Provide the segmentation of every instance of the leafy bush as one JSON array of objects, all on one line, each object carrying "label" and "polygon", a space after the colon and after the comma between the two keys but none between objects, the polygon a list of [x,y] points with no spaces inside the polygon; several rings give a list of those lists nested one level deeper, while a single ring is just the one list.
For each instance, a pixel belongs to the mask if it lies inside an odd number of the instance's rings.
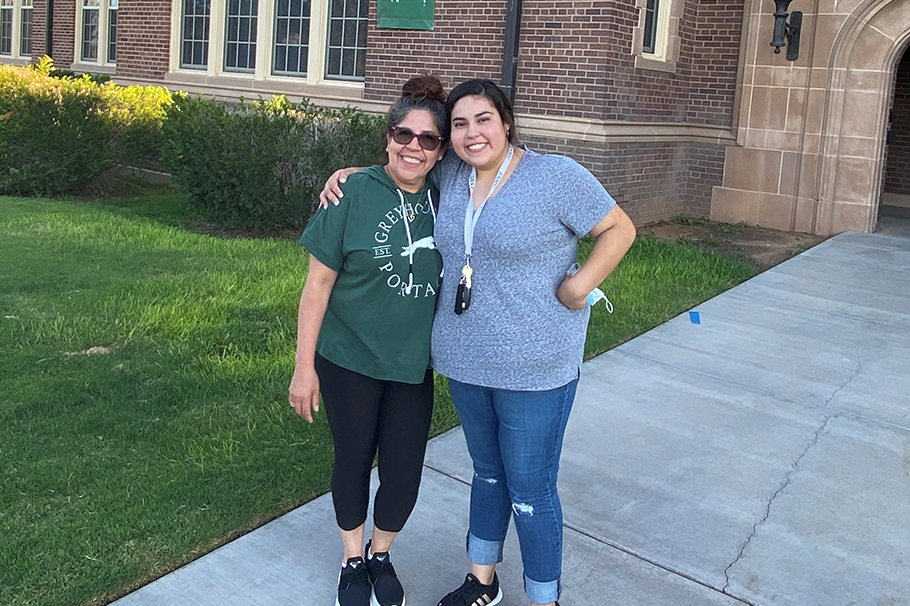
[{"label": "leafy bush", "polygon": [[377,161],[384,147],[383,118],[348,109],[336,110],[318,107],[306,101],[294,106],[283,95],[269,101],[245,102],[233,107],[197,96],[175,95],[173,104],[168,106],[164,129],[167,140],[162,160],[191,207],[211,220],[241,227],[259,229],[281,226],[303,226],[309,218],[325,179],[338,167],[372,164]]},{"label": "leafy bush", "polygon": [[55,195],[79,192],[111,168],[123,163],[139,163],[159,157],[161,144],[161,124],[170,95],[166,89],[154,87],[119,87],[111,83],[99,84],[87,76],[75,78],[56,78],[49,75],[53,68],[52,60],[45,58],[33,67],[0,66],[0,193],[23,195]]}]

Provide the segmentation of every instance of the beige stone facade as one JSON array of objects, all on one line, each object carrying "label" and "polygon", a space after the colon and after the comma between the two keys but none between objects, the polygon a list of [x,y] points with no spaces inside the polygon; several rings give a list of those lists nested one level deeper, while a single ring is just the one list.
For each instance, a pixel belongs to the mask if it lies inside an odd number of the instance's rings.
[{"label": "beige stone facade", "polygon": [[786,53],[774,54],[770,46],[773,24],[773,6],[768,0],[746,0],[734,130],[737,143],[726,148],[723,184],[713,189],[711,217],[720,221],[740,221],[780,229],[829,235],[849,230],[872,231],[876,227],[882,195],[888,118],[894,96],[895,71],[910,38],[910,0],[794,0],[789,10],[804,12],[800,58],[794,62],[786,61]]}]

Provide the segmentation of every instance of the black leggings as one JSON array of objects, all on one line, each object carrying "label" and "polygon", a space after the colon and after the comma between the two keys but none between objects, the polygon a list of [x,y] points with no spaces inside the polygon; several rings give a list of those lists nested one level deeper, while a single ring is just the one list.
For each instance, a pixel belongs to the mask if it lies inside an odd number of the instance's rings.
[{"label": "black leggings", "polygon": [[332,479],[332,495],[338,526],[343,530],[354,530],[365,522],[368,509],[371,467],[378,448],[378,468],[380,483],[375,499],[373,517],[374,527],[390,532],[400,532],[416,504],[433,407],[433,373],[428,369],[422,383],[416,385],[371,378],[335,365],[316,353],[315,364],[326,414],[334,441],[335,455]]}]

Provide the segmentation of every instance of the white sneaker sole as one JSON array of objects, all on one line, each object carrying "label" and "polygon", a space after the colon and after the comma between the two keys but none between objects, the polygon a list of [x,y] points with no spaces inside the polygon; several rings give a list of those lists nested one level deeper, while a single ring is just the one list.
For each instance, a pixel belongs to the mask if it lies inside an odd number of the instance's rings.
[{"label": "white sneaker sole", "polygon": [[500,589],[499,587],[497,596],[490,602],[488,606],[494,606],[502,601],[503,597],[503,594],[501,588]]}]

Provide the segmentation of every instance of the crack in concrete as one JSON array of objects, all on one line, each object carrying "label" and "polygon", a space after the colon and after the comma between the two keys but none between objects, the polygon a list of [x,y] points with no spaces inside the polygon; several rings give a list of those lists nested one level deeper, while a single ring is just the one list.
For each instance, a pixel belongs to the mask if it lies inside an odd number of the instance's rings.
[{"label": "crack in concrete", "polygon": [[[752,530],[744,542],[735,558],[724,570],[725,583],[721,593],[729,595],[728,591],[730,584],[729,574],[732,567],[742,559],[745,551],[757,533],[759,527],[769,519],[771,510],[771,505],[778,495],[786,489],[792,481],[793,475],[798,469],[800,463],[812,447],[816,445],[822,433],[832,419],[839,417],[841,413],[834,413],[824,417],[821,424],[814,432],[812,438],[803,450],[792,463],[781,484],[771,495],[766,504],[764,516],[752,526]],[[831,401],[859,375],[862,370],[862,363],[860,359],[853,374],[841,385],[837,388],[825,402],[823,406],[827,406]]]}]

